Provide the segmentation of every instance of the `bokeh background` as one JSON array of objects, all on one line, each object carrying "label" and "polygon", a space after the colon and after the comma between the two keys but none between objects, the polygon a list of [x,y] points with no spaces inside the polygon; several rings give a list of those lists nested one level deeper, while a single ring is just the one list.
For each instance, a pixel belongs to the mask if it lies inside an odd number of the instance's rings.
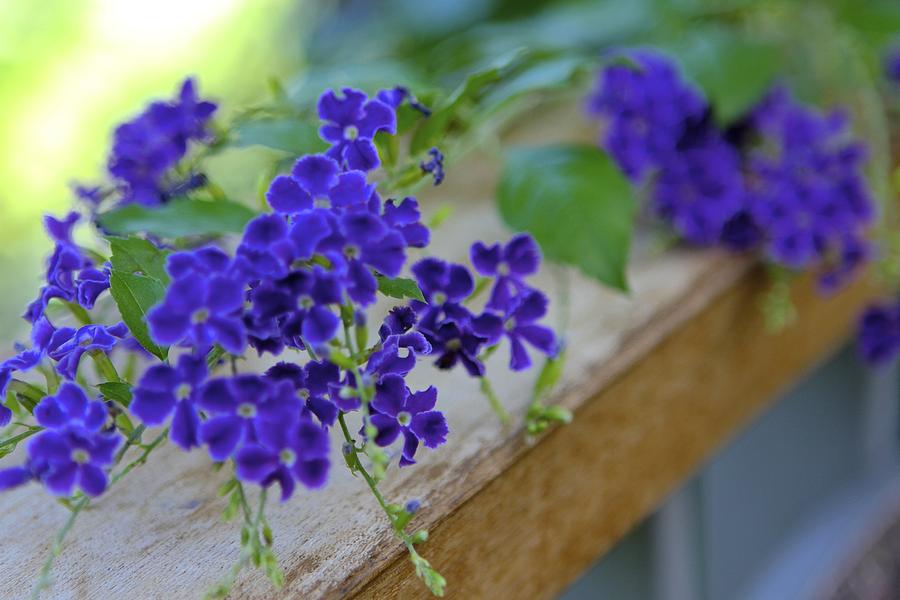
[{"label": "bokeh background", "polygon": [[96,180],[103,174],[107,147],[115,124],[139,111],[148,98],[169,97],[186,74],[199,76],[203,92],[225,101],[224,111],[259,98],[267,77],[288,77],[303,65],[304,2],[281,0],[51,0],[1,0],[0,9],[0,221],[0,330],[7,341],[21,329],[16,317],[38,288],[43,258],[52,248],[41,232],[41,215],[46,212],[64,213],[72,204],[71,183]]},{"label": "bokeh background", "polygon": [[[42,231],[41,214],[66,212],[73,202],[71,183],[101,180],[113,126],[139,111],[149,99],[170,96],[186,75],[197,75],[202,95],[219,100],[223,122],[240,109],[278,97],[295,107],[310,107],[324,86],[350,84],[370,90],[402,83],[419,92],[450,90],[469,72],[519,48],[570,49],[593,56],[609,45],[637,43],[692,29],[709,16],[727,20],[751,8],[776,21],[795,0],[80,0],[0,0],[0,328],[1,358],[27,329],[18,316],[39,287],[44,258],[52,248]],[[654,573],[654,536],[667,535],[673,510],[684,525],[685,547],[707,549],[673,553],[684,559],[671,569],[703,571],[708,598],[778,598],[750,586],[784,542],[786,523],[800,520],[818,498],[842,490],[870,467],[863,451],[872,441],[861,426],[872,408],[897,402],[897,371],[876,379],[861,370],[853,355],[844,353],[782,400],[779,407],[714,460],[571,591],[566,600],[600,597],[623,599],[652,597],[651,586],[672,590],[671,581]],[[867,107],[854,52],[870,60],[900,31],[900,0],[809,0],[814,19],[786,32],[814,49],[789,66],[836,84],[815,89],[817,100],[840,98],[857,107],[857,122],[868,141],[885,145],[886,128]],[[253,201],[255,175],[264,175],[273,155],[261,147],[232,149],[214,157],[209,176],[236,200]],[[886,589],[900,589],[899,551],[890,554],[891,567],[883,569]],[[795,438],[804,440],[803,453],[776,445]],[[895,458],[900,443],[892,433],[885,452]],[[566,64],[556,62],[563,83]]]}]

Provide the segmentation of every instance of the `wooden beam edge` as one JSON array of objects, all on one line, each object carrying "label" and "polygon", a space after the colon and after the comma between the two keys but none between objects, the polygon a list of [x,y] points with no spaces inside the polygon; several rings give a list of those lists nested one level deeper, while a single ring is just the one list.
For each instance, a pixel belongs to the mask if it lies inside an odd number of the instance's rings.
[{"label": "wooden beam edge", "polygon": [[[719,295],[706,293],[702,300],[673,308],[671,331],[653,349],[626,367],[619,366],[578,409],[573,424],[556,430],[532,448],[511,450],[509,466],[433,524],[422,552],[448,579],[448,597],[539,598],[557,594],[663,501],[664,497],[772,401],[773,396],[847,340],[860,309],[877,291],[863,280],[830,297],[820,297],[810,276],[794,284],[793,295],[800,314],[796,323],[776,336],[766,332],[758,302],[769,281],[759,266],[732,281],[719,281]],[[341,596],[360,598],[429,597],[404,554],[398,553],[369,577],[341,590]],[[630,346],[646,344],[639,332]],[[685,310],[694,314],[678,322]]]}]

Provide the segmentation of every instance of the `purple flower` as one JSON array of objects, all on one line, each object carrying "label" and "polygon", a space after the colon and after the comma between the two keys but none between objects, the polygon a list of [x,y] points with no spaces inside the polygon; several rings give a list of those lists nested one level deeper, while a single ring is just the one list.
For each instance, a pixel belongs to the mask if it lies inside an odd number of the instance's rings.
[{"label": "purple flower", "polygon": [[546,296],[536,290],[531,290],[525,294],[517,297],[504,317],[487,312],[473,320],[473,328],[476,333],[486,338],[489,344],[497,343],[504,334],[509,340],[511,345],[510,356],[510,369],[517,371],[527,369],[532,363],[525,346],[525,342],[548,356],[554,356],[558,349],[556,337],[551,328],[535,323],[546,314],[548,302]]},{"label": "purple flower", "polygon": [[265,373],[266,377],[274,381],[289,381],[293,386],[298,397],[305,405],[304,415],[312,414],[325,426],[333,425],[337,417],[338,409],[330,397],[332,387],[338,385],[340,378],[339,368],[335,364],[325,361],[311,361],[302,366],[284,362],[277,363]]},{"label": "purple flower", "polygon": [[524,282],[524,278],[537,272],[541,259],[540,248],[529,234],[517,234],[505,245],[496,244],[488,246],[481,242],[474,243],[470,250],[470,256],[473,266],[481,275],[495,277],[495,281],[487,307],[495,310],[506,311],[514,297],[529,289]]},{"label": "purple flower", "polygon": [[900,303],[871,306],[865,311],[860,319],[857,342],[858,351],[865,361],[872,365],[883,365],[894,359],[900,352]]},{"label": "purple flower", "polygon": [[624,53],[636,65],[614,64],[601,71],[595,91],[589,97],[587,106],[589,113],[603,118],[606,124],[602,145],[616,161],[627,176],[634,181],[640,181],[648,171],[657,168],[661,160],[672,154],[690,122],[702,119],[708,108],[701,94],[683,80],[671,60],[656,51],[641,49]]},{"label": "purple flower", "polygon": [[[761,143],[750,150],[747,165],[747,211],[762,234],[762,248],[771,260],[792,269],[802,269],[831,262],[836,256],[839,269],[837,280],[845,281],[866,255],[859,242],[874,214],[874,205],[862,171],[867,153],[861,145],[848,139],[846,116],[840,111],[825,115],[796,103],[784,88],[775,88],[760,104],[751,116],[752,125],[761,137]],[[826,274],[826,287],[835,276]]]},{"label": "purple flower", "polygon": [[468,270],[461,265],[449,264],[436,258],[426,258],[413,265],[412,271],[427,302],[412,301],[411,305],[418,315],[418,328],[432,347],[432,354],[437,356],[435,363],[440,369],[450,369],[460,361],[472,376],[479,377],[484,374],[484,366],[478,358],[478,352],[486,339],[473,333],[471,326],[473,315],[462,303],[474,290],[474,282]]},{"label": "purple flower", "polygon": [[393,374],[404,376],[411,372],[416,363],[417,355],[428,355],[433,348],[421,332],[408,332],[406,333],[389,335],[383,342],[381,348],[370,356],[366,368],[366,373],[377,374],[382,377],[388,374]]},{"label": "purple flower", "polygon": [[420,162],[420,169],[425,173],[431,173],[433,176],[434,185],[436,186],[441,184],[445,176],[443,163],[444,159],[444,156],[437,147],[433,147],[429,151],[430,160]]},{"label": "purple flower", "polygon": [[330,215],[331,233],[319,242],[318,251],[331,260],[342,279],[347,293],[352,300],[363,305],[371,304],[375,299],[377,281],[370,269],[389,277],[396,277],[400,272],[406,259],[405,241],[402,235],[388,226],[383,219],[369,212],[354,212],[339,216]]},{"label": "purple flower", "polygon": [[296,161],[290,176],[278,176],[272,182],[266,196],[268,203],[277,212],[291,214],[314,208],[342,208],[368,205],[375,191],[375,186],[368,184],[364,171],[354,170],[344,172],[334,158],[324,155],[308,155]]},{"label": "purple flower", "polygon": [[318,266],[312,269],[295,270],[282,279],[264,282],[250,291],[250,298],[252,305],[250,310],[255,325],[264,327],[272,323],[272,335],[277,331],[283,343],[303,349],[305,343],[318,347],[330,341],[338,331],[340,320],[331,307],[342,302],[342,286],[337,276]]},{"label": "purple flower", "polygon": [[76,329],[69,327],[60,328],[54,332],[47,345],[47,353],[50,358],[58,362],[57,371],[67,379],[75,380],[80,360],[84,353],[96,351],[107,353],[123,338],[129,333],[123,322],[112,326],[96,325],[86,325]]},{"label": "purple flower", "polygon": [[706,245],[716,243],[721,239],[725,225],[744,207],[744,191],[739,153],[708,124],[694,131],[685,134],[677,150],[661,159],[659,173],[652,190],[652,204],[654,212],[669,224],[685,240],[693,244]]},{"label": "purple flower", "polygon": [[[0,363],[0,398],[5,398],[7,387],[12,378],[12,373],[17,371],[22,372],[30,370],[38,365],[46,352],[48,346],[56,330],[46,317],[42,316],[32,324],[31,338],[32,346],[29,350],[17,345],[18,353]],[[0,426],[5,426],[11,418],[12,412],[4,406],[0,404]]]},{"label": "purple flower", "polygon": [[378,446],[386,446],[392,444],[402,433],[404,440],[399,466],[415,464],[414,456],[420,442],[429,448],[435,448],[445,443],[449,430],[445,417],[441,412],[433,410],[437,399],[437,390],[432,386],[422,391],[411,393],[401,376],[393,374],[384,376],[376,387],[376,393],[371,405],[374,412],[371,417],[371,421],[378,431],[374,441]]},{"label": "purple flower", "polygon": [[75,302],[88,309],[92,308],[98,296],[109,287],[109,275],[107,269],[101,270],[94,268],[91,260],[86,257],[72,239],[72,230],[80,218],[77,212],[71,212],[62,221],[50,215],[45,216],[44,221],[46,231],[55,244],[54,250],[47,262],[46,277],[47,285],[42,288],[37,299],[32,302],[27,309],[24,318],[33,323],[43,315],[47,305],[52,298],[59,298],[65,301]]},{"label": "purple flower", "polygon": [[441,309],[445,304],[458,305],[468,297],[474,289],[474,281],[469,271],[463,265],[451,264],[436,258],[430,257],[419,261],[412,266],[412,272],[429,306],[436,309]]},{"label": "purple flower", "polygon": [[241,315],[244,299],[243,295],[244,285],[242,279],[233,274],[217,252],[202,249],[197,251],[176,253],[169,258],[167,270],[174,279],[167,290],[165,300],[148,313],[148,322],[151,335],[156,343],[167,345],[187,342],[201,352],[208,350],[215,342],[231,353],[240,354],[246,345],[246,334]]},{"label": "purple flower", "polygon": [[211,416],[200,425],[199,440],[208,446],[210,456],[216,461],[223,461],[230,457],[241,443],[257,441],[257,429],[264,422],[295,421],[299,418],[302,406],[290,382],[284,381],[275,384],[258,375],[244,374],[229,378],[215,378],[206,383],[197,399],[197,406]]},{"label": "purple flower", "polygon": [[409,106],[423,114],[426,118],[431,115],[431,110],[417,101],[408,88],[402,86],[398,86],[393,88],[379,91],[377,95],[378,100],[395,109],[400,107],[404,101],[408,102]]},{"label": "purple flower", "polygon": [[383,208],[383,219],[390,226],[402,234],[407,246],[422,248],[426,247],[430,240],[430,233],[427,227],[421,223],[421,215],[417,201],[411,197],[406,197],[398,204],[393,198],[386,201]]},{"label": "purple flower", "polygon": [[891,82],[895,84],[900,82],[900,44],[895,43],[886,51],[884,58],[884,73],[886,78]]},{"label": "purple flower", "polygon": [[151,367],[145,372],[134,391],[134,396],[129,408],[145,425],[153,426],[162,424],[171,417],[170,438],[174,443],[186,450],[200,445],[198,434],[200,420],[195,406],[201,385],[207,377],[207,370],[205,358],[201,356],[182,355],[179,359],[176,367],[158,364]]},{"label": "purple flower", "polygon": [[65,382],[55,396],[47,396],[35,407],[34,414],[38,424],[46,429],[28,443],[28,459],[25,466],[0,472],[0,490],[24,483],[32,478],[40,480],[53,495],[70,496],[75,486],[89,496],[99,496],[107,487],[107,476],[104,469],[113,463],[115,451],[122,439],[114,433],[106,433],[101,430],[107,418],[107,410],[101,401],[89,401],[79,386]]},{"label": "purple flower", "polygon": [[385,318],[379,330],[379,336],[383,343],[389,335],[406,333],[416,324],[417,320],[416,314],[412,307],[402,305],[393,307]]},{"label": "purple flower", "polygon": [[320,128],[320,136],[333,146],[326,152],[330,157],[354,170],[369,171],[379,166],[380,162],[373,140],[377,131],[385,131],[392,134],[396,132],[396,116],[392,107],[378,100],[369,100],[365,93],[349,88],[343,88],[343,97],[338,97],[333,90],[327,90],[318,100],[318,116],[327,123]]},{"label": "purple flower", "polygon": [[297,480],[309,489],[321,488],[326,482],[330,465],[329,456],[329,438],[326,430],[309,419],[270,421],[258,426],[256,441],[243,446],[235,455],[236,472],[239,479],[255,482],[265,486],[277,481],[281,488],[281,502],[287,501],[291,497]]},{"label": "purple flower", "polygon": [[216,108],[215,104],[197,99],[194,80],[188,78],[182,85],[177,98],[174,102],[153,102],[137,117],[120,125],[114,132],[112,148],[108,162],[108,172],[122,190],[122,202],[155,205],[166,201],[171,193],[166,184],[165,177],[170,171],[186,154],[190,140],[205,140],[208,136],[206,126]]}]

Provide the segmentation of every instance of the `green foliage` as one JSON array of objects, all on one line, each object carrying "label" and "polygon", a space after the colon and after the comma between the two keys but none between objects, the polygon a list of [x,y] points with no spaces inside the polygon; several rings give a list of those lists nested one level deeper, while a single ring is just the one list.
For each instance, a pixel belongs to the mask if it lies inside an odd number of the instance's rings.
[{"label": "green foliage", "polygon": [[711,105],[717,122],[721,125],[727,125],[742,117],[757,102],[761,99],[774,80],[779,71],[780,57],[776,47],[742,35],[730,29],[708,27],[693,31],[691,35],[675,46],[674,50],[688,77],[702,89]]},{"label": "green foliage", "polygon": [[393,278],[378,275],[376,277],[378,284],[378,290],[383,294],[390,297],[398,299],[413,299],[425,302],[423,294],[415,280],[401,277]]},{"label": "green foliage", "polygon": [[410,556],[414,566],[416,574],[434,595],[438,597],[443,597],[446,589],[446,579],[437,571],[433,568],[427,560],[416,554]]},{"label": "green foliage", "polygon": [[145,239],[133,237],[126,238],[116,237],[110,237],[106,239],[110,243],[111,256],[110,261],[114,270],[125,273],[148,276],[156,279],[165,285],[170,281],[165,269],[166,261],[169,252],[161,249]]},{"label": "green foliage", "polygon": [[110,292],[117,305],[123,320],[132,334],[145,349],[162,360],[166,359],[169,350],[155,344],[150,337],[146,321],[147,312],[164,298],[168,278],[165,269],[166,252],[139,238],[109,238],[112,255],[110,260],[112,267],[110,278]]},{"label": "green foliage", "polygon": [[605,153],[592,146],[563,145],[515,149],[508,154],[498,193],[501,216],[511,228],[531,232],[548,258],[576,266],[588,275],[615,289],[627,291],[626,268],[632,235],[635,207],[632,187]]},{"label": "green foliage", "polygon": [[242,232],[244,227],[255,215],[254,211],[241,204],[225,200],[215,201],[196,199],[175,199],[158,207],[149,207],[133,204],[114,209],[98,215],[98,223],[107,231],[113,234],[120,235],[143,233],[169,239],[191,236],[203,236]]},{"label": "green foliage", "polygon": [[293,117],[271,118],[255,120],[247,120],[234,125],[231,131],[233,137],[231,144],[237,147],[244,147],[257,145],[288,153],[294,156],[316,153],[326,150],[327,146],[319,137],[317,125],[309,120]]},{"label": "green foliage", "polygon": [[112,401],[126,407],[129,405],[132,399],[132,389],[130,384],[122,382],[105,382],[97,385],[104,399]]}]

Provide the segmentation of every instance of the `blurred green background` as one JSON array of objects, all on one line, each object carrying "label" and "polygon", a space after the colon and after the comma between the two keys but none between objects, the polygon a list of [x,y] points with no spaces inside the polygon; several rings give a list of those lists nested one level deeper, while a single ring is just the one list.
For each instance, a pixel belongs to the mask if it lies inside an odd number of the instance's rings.
[{"label": "blurred green background", "polygon": [[187,74],[199,76],[201,93],[222,100],[224,112],[263,96],[262,87],[269,76],[284,77],[302,65],[301,37],[303,20],[295,16],[304,10],[304,3],[293,0],[93,0],[74,2],[67,0],[0,0],[0,183],[0,287],[0,330],[8,341],[25,328],[16,318],[39,287],[44,257],[51,247],[41,231],[41,215],[46,212],[64,213],[72,203],[70,184],[74,181],[92,182],[102,178],[111,131],[115,124],[139,111],[148,98],[169,97]]},{"label": "blurred green background", "polygon": [[[72,205],[71,183],[102,181],[112,127],[140,111],[149,99],[170,97],[186,75],[197,75],[202,95],[220,101],[222,121],[249,105],[285,109],[295,118],[314,110],[315,98],[328,86],[354,85],[369,91],[400,83],[433,100],[446,97],[465,76],[522,48],[562,58],[505,83],[492,95],[509,99],[526,90],[554,88],[578,92],[572,84],[578,65],[617,44],[693,44],[702,54],[713,55],[704,44],[719,26],[740,26],[744,21],[789,40],[793,62],[782,67],[801,83],[800,96],[827,105],[838,102],[856,107],[859,130],[879,148],[886,145],[884,125],[873,99],[871,78],[859,65],[876,63],[882,47],[900,31],[900,3],[895,0],[796,2],[785,0],[392,0],[0,0],[0,240],[0,339],[15,339],[27,330],[18,317],[39,286],[45,257],[51,247],[42,232],[40,214],[65,212]],[[218,155],[208,169],[213,180],[239,201],[252,202],[258,179],[269,175],[273,155],[258,147]],[[795,36],[798,22],[819,33],[815,36]],[[731,72],[729,82],[742,76]]]}]

